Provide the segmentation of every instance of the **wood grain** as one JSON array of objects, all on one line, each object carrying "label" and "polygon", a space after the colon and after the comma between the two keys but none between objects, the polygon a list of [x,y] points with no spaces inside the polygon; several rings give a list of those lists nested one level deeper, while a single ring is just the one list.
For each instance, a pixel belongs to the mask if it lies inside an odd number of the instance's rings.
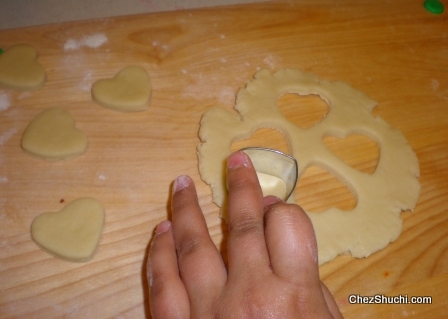
[{"label": "wood grain", "polygon": [[[212,238],[224,255],[227,229],[218,216],[218,209],[211,201],[210,189],[198,175],[196,151],[200,116],[214,105],[232,110],[237,90],[248,82],[258,69],[301,68],[325,79],[346,81],[379,102],[373,113],[403,132],[417,155],[420,165],[422,191],[414,212],[403,212],[403,234],[385,249],[362,260],[343,255],[320,267],[321,278],[332,292],[346,318],[445,318],[448,305],[448,112],[448,59],[447,14],[433,15],[426,11],[419,1],[302,1],[275,2],[84,21],[0,31],[0,46],[5,49],[16,43],[29,43],[39,52],[39,61],[47,71],[47,82],[41,90],[27,93],[1,89],[0,93],[8,102],[0,112],[0,318],[150,318],[144,266],[149,242],[155,225],[169,216],[170,184],[178,174],[189,174],[196,182],[200,201]],[[105,206],[106,222],[99,250],[91,262],[81,264],[62,261],[42,252],[31,240],[29,230],[32,220],[42,212],[59,210],[68,202],[87,195],[97,198]],[[85,154],[72,160],[49,163],[29,156],[20,149],[20,137],[29,121],[42,110],[55,106],[63,107],[71,113],[80,129],[88,136],[89,145]],[[91,102],[90,85],[98,79],[112,76],[127,65],[140,65],[150,73],[153,89],[150,108],[144,112],[128,114],[111,111]],[[317,211],[323,200],[318,185],[327,185],[325,205],[349,206],[352,199],[339,185],[329,186],[325,172],[316,171],[301,182],[301,203],[314,203]],[[341,157],[351,154],[346,161],[362,170],[374,168],[380,150],[360,137],[343,141],[329,140],[329,147]],[[434,303],[423,305],[352,305],[347,301],[350,294],[366,296],[375,294],[421,296],[432,296]],[[109,41],[97,48],[83,47],[65,51],[64,44],[71,39],[78,41],[92,34],[104,34]],[[312,98],[296,120],[311,126],[325,113],[325,108]],[[267,130],[252,139],[281,146],[282,138]],[[287,114],[294,114],[294,97],[289,101],[279,100],[279,108]]]}]

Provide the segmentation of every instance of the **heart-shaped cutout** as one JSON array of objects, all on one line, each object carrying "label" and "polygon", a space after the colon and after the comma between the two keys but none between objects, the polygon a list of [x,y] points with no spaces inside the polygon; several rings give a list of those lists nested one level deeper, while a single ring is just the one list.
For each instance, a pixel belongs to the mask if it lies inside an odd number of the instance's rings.
[{"label": "heart-shaped cutout", "polygon": [[36,90],[43,86],[46,77],[44,68],[37,61],[37,51],[32,47],[25,44],[12,45],[0,55],[0,85],[9,88],[21,90]]},{"label": "heart-shaped cutout", "polygon": [[92,86],[92,96],[93,100],[101,105],[117,111],[127,112],[142,111],[147,109],[148,107],[151,94],[151,84],[149,76],[145,69],[137,66],[131,66],[122,70],[111,79],[102,79],[95,82]]},{"label": "heart-shaped cutout", "polygon": [[238,140],[232,143],[231,147],[231,151],[234,152],[247,147],[261,147],[279,150],[280,151],[286,154],[290,154],[289,144],[284,135],[279,131],[275,129],[265,128],[260,128],[255,131],[250,137]]},{"label": "heart-shaped cutout", "polygon": [[375,141],[367,136],[359,134],[351,134],[344,138],[340,138],[335,136],[330,135],[323,137],[323,142],[328,149],[348,165],[364,173],[371,174],[375,172],[380,156],[380,149]]},{"label": "heart-shaped cutout", "polygon": [[336,207],[344,211],[349,211],[355,208],[357,204],[357,200],[356,195],[351,192],[349,188],[334,175],[328,171],[317,166],[309,166],[300,177],[296,186],[294,193],[294,199],[301,207],[307,211],[314,213],[320,213],[334,207]]},{"label": "heart-shaped cutout", "polygon": [[79,130],[75,127],[75,123],[69,112],[60,108],[50,108],[38,114],[28,125],[23,134],[21,144],[24,150],[31,154],[47,160],[57,160],[71,158],[81,155],[85,150],[87,146],[87,139],[83,132]]},{"label": "heart-shaped cutout", "polygon": [[41,214],[34,219],[31,226],[31,234],[34,241],[43,249],[53,255],[62,259],[74,262],[82,262],[89,261],[94,255],[100,240],[104,223],[104,211],[100,202],[93,198],[85,197],[74,200],[58,212],[49,212]]},{"label": "heart-shaped cutout", "polygon": [[279,97],[277,101],[277,107],[279,111],[286,119],[300,128],[304,129],[308,129],[320,123],[325,118],[329,111],[329,106],[320,96],[312,94],[310,95],[301,95],[293,93],[288,93]]}]

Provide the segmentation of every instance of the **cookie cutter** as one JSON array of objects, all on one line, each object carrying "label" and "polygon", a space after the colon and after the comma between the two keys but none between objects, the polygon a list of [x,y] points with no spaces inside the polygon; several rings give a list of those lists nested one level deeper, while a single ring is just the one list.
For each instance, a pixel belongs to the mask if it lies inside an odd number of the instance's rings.
[{"label": "cookie cutter", "polygon": [[290,197],[294,190],[298,179],[298,164],[295,158],[278,150],[260,147],[248,147],[239,150],[246,153],[250,158],[254,167],[257,172],[271,175],[282,179],[286,185],[286,192],[287,196],[282,200],[286,200]]}]

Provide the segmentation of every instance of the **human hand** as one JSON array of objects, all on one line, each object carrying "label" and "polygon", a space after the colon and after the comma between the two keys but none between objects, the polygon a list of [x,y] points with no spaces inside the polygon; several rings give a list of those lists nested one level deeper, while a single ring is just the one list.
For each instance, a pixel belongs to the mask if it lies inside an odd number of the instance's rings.
[{"label": "human hand", "polygon": [[187,176],[178,176],[173,187],[172,210],[172,223],[164,221],[158,225],[150,249],[147,266],[147,271],[150,290],[150,308],[153,319],[189,318],[193,319],[220,318],[270,318],[343,318],[331,294],[319,278],[315,234],[310,220],[300,207],[286,203],[272,195],[263,198],[256,174],[249,157],[243,152],[235,152],[228,159],[227,177],[228,187],[228,270],[225,266],[221,256],[211,239],[199,205],[193,181]]}]

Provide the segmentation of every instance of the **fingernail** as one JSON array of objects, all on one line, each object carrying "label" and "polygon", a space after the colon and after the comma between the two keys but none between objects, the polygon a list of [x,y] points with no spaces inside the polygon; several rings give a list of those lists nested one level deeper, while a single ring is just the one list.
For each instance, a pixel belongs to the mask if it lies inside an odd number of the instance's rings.
[{"label": "fingernail", "polygon": [[191,179],[186,175],[180,175],[175,179],[173,187],[173,192],[176,192],[181,190],[185,188],[190,185]]},{"label": "fingernail", "polygon": [[265,214],[271,207],[273,205],[277,203],[284,202],[281,198],[271,195],[270,195],[263,198],[263,210]]},{"label": "fingernail", "polygon": [[233,169],[238,168],[243,166],[248,167],[250,167],[250,161],[248,155],[241,151],[239,151],[232,153],[229,157],[227,162],[227,166],[229,169]]},{"label": "fingernail", "polygon": [[264,207],[269,206],[279,202],[283,202],[283,200],[281,198],[271,195],[264,197],[263,202]]},{"label": "fingernail", "polygon": [[171,226],[171,222],[167,220],[160,222],[156,229],[156,235],[166,232]]}]

